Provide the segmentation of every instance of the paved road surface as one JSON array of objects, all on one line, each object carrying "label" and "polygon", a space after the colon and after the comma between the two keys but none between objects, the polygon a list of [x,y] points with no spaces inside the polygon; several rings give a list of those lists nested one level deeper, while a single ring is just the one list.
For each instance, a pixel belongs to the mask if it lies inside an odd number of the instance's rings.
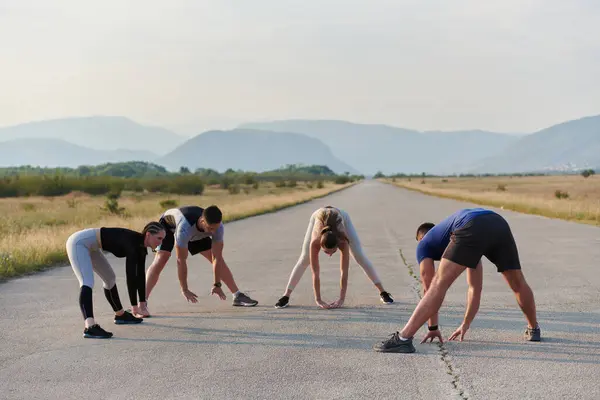
[{"label": "paved road surface", "polygon": [[[484,293],[480,311],[464,343],[416,344],[417,354],[376,354],[370,347],[404,324],[417,303],[419,286],[400,256],[401,249],[409,265],[415,262],[415,227],[426,219],[435,222],[467,204],[425,196],[368,180],[343,192],[277,213],[227,224],[225,256],[240,287],[261,302],[256,308],[232,308],[230,295],[226,302],[207,295],[212,282],[209,264],[196,257],[190,260],[189,287],[200,296],[199,304],[188,304],[179,293],[174,261],[169,263],[151,299],[150,309],[155,316],[136,326],[113,326],[111,312],[98,283],[94,289],[95,311],[98,322],[116,334],[112,340],[88,340],[81,338],[82,326],[78,304],[78,284],[69,266],[0,284],[0,398],[5,399],[331,399],[455,399],[600,398],[600,272],[600,230],[593,227],[502,211],[512,226],[519,245],[525,274],[535,292],[544,341],[538,344],[521,341],[525,322],[507,285],[489,262],[485,262]],[[287,309],[277,310],[272,307],[281,294],[297,257],[311,211],[330,203],[350,212],[365,249],[397,303],[388,307],[379,302],[378,293],[352,260],[346,309],[318,310],[313,302],[309,271],[305,274]],[[447,295],[440,317],[445,337],[461,322],[465,299],[465,278],[461,276]],[[322,290],[327,301],[335,300],[339,278],[337,257],[322,260]],[[122,299],[127,304],[123,262],[113,260]]]}]

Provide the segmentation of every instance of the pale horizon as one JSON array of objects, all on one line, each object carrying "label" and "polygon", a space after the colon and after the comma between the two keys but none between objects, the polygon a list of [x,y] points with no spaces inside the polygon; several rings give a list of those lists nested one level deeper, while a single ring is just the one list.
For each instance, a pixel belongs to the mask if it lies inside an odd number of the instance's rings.
[{"label": "pale horizon", "polygon": [[228,1],[178,1],[177,6],[153,1],[120,3],[112,0],[94,8],[73,0],[55,2],[0,0],[0,45],[3,50],[0,79],[0,127],[42,120],[99,115],[124,116],[144,125],[159,126],[187,136],[213,129],[231,129],[242,123],[290,119],[321,119],[389,125],[421,131],[483,130],[504,133],[531,133],[562,122],[600,114],[600,4],[590,0],[562,1],[511,0],[498,4],[484,4],[471,0],[461,0],[452,4],[440,1],[351,1],[303,2],[284,0],[247,3]]}]

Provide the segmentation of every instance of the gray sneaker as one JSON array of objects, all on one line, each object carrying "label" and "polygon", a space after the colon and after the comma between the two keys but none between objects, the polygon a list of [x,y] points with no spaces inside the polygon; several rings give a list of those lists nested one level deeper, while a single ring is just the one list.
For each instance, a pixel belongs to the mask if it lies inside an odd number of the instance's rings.
[{"label": "gray sneaker", "polygon": [[233,302],[233,306],[243,306],[250,307],[258,305],[258,301],[252,299],[243,293],[241,293],[236,297],[234,297]]},{"label": "gray sneaker", "polygon": [[530,341],[541,341],[541,330],[538,325],[538,327],[536,328],[531,328],[527,327],[524,336],[525,336],[525,340]]},{"label": "gray sneaker", "polygon": [[388,340],[378,343],[373,346],[373,350],[377,352],[383,352],[406,353],[414,353],[416,350],[412,343],[412,338],[405,340],[401,340],[400,337],[399,332],[394,332]]}]

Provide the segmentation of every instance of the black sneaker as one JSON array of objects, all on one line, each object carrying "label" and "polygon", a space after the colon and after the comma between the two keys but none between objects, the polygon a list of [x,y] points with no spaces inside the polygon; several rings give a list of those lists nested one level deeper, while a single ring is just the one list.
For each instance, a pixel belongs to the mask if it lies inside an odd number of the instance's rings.
[{"label": "black sneaker", "polygon": [[372,348],[377,352],[383,352],[406,353],[414,353],[416,350],[412,343],[412,338],[405,340],[401,340],[400,337],[399,332],[394,332],[388,340],[375,344]]},{"label": "black sneaker", "polygon": [[233,306],[243,306],[250,307],[258,305],[258,301],[252,299],[243,293],[240,293],[238,296],[233,299]]},{"label": "black sneaker", "polygon": [[85,338],[104,339],[110,338],[114,335],[113,334],[112,332],[108,332],[101,328],[98,324],[94,324],[94,325],[84,329],[83,337]]},{"label": "black sneaker", "polygon": [[144,319],[133,316],[130,312],[129,314],[128,310],[123,312],[125,313],[120,316],[115,315],[114,319],[114,323],[117,324],[136,324],[141,323]]},{"label": "black sneaker", "polygon": [[280,298],[275,305],[275,308],[279,308],[279,309],[288,307],[289,303],[289,298],[288,296],[284,296]]},{"label": "black sneaker", "polygon": [[525,340],[530,341],[541,341],[541,330],[538,325],[538,327],[536,328],[531,328],[527,327],[524,336],[525,336]]},{"label": "black sneaker", "polygon": [[381,301],[385,304],[391,304],[394,302],[393,297],[389,293],[384,291],[380,293],[380,297]]}]

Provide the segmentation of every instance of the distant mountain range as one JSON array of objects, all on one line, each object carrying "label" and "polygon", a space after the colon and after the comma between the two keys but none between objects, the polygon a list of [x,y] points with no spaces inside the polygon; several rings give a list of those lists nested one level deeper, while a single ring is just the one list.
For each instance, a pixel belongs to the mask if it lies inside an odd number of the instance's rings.
[{"label": "distant mountain range", "polygon": [[42,139],[29,138],[0,142],[0,167],[4,167],[26,165],[46,167],[66,167],[75,168],[81,165],[96,165],[109,162],[138,161],[146,161],[157,158],[157,155],[147,151],[139,150],[98,150],[76,145],[60,139]]},{"label": "distant mountain range", "polygon": [[458,173],[502,173],[552,171],[582,168],[595,168],[600,166],[600,116],[592,116],[559,124],[534,133],[517,135],[476,130],[441,132],[423,132],[384,125],[362,124],[330,120],[290,120],[244,124],[233,130],[204,132],[192,138],[183,137],[163,128],[143,126],[123,117],[88,117],[34,122],[0,129],[0,166],[28,165],[41,166],[64,166],[93,165],[106,162],[133,161],[155,162],[172,170],[185,166],[191,169],[210,168],[221,171],[231,168],[260,172],[278,168],[287,164],[311,164],[326,165],[337,173],[350,172],[370,175],[380,171],[386,174],[402,172],[447,174]]},{"label": "distant mountain range", "polygon": [[378,171],[388,174],[396,172],[415,173],[449,173],[467,168],[469,164],[496,154],[519,140],[520,136],[482,131],[423,132],[384,125],[364,124],[356,124],[343,121],[323,120],[286,120],[267,123],[250,123],[240,126],[244,128],[303,133],[321,140],[330,147],[335,156],[366,174],[374,174]]},{"label": "distant mountain range", "polygon": [[235,170],[239,169],[260,172],[276,169],[288,164],[326,165],[333,171],[340,174],[347,172],[352,174],[359,173],[356,169],[336,158],[325,144],[319,140],[303,134],[240,129],[228,131],[210,131],[199,135],[189,140],[168,154],[156,160],[157,163],[171,169],[175,169],[181,166],[186,166],[191,169],[207,167],[220,171],[230,168]]},{"label": "distant mountain range", "polygon": [[147,151],[161,155],[165,154],[187,140],[188,138],[159,127],[152,127],[141,125],[125,117],[100,116],[71,118],[31,122],[9,127],[0,128],[0,142],[9,140],[30,138],[43,139],[60,139],[77,145],[99,150],[117,150],[122,149]]},{"label": "distant mountain range", "polygon": [[525,171],[558,171],[600,167],[600,116],[593,116],[562,123],[526,136],[506,147],[493,156],[481,159],[469,167],[470,172],[482,171],[493,173],[505,172],[510,173]]}]

